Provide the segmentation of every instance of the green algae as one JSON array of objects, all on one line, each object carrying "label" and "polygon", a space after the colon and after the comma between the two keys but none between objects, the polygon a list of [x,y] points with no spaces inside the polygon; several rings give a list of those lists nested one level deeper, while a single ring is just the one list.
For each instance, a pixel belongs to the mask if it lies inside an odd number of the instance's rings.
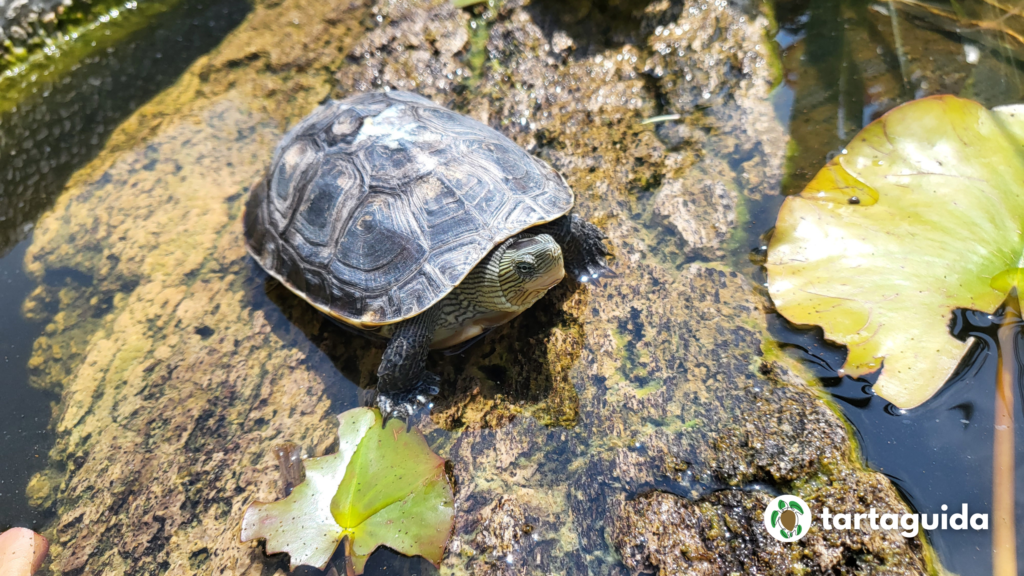
[{"label": "green algae", "polygon": [[483,68],[484,64],[487,60],[486,51],[486,43],[489,37],[489,28],[487,20],[482,18],[478,18],[471,21],[470,48],[466,60],[471,73],[469,77],[466,81],[466,86],[471,88],[478,84],[483,74]]},{"label": "green algae", "polygon": [[9,52],[0,61],[0,113],[8,111],[37,91],[40,82],[57,83],[85,59],[120,44],[129,36],[145,28],[156,18],[174,9],[182,0],[143,1],[141,5],[133,0],[105,0],[91,4],[76,3],[58,19],[55,29],[51,31],[40,30],[28,48],[9,45]]},{"label": "green algae", "polygon": [[[12,76],[18,73],[20,68],[41,55],[60,56],[71,40],[76,40],[81,36],[95,36],[91,31],[121,16],[124,12],[137,10],[137,2],[120,0],[98,0],[94,2],[86,1],[59,5],[54,10],[34,19],[28,23],[30,30],[26,32],[27,38],[16,43],[10,38],[4,39],[0,53],[0,70],[3,76]],[[115,26],[105,29],[117,30]]]}]

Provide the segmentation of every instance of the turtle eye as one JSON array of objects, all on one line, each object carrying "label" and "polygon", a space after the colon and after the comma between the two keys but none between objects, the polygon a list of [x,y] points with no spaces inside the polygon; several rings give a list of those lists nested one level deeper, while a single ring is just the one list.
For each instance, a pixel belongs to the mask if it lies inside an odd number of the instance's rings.
[{"label": "turtle eye", "polygon": [[527,262],[519,262],[515,264],[516,271],[521,275],[529,275],[533,274],[535,269],[534,264]]}]

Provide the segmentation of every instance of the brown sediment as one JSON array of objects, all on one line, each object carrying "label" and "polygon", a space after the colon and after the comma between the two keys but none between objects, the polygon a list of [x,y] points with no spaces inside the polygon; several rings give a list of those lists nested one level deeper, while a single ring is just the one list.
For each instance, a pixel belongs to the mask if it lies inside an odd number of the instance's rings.
[{"label": "brown sediment", "polygon": [[[290,440],[316,456],[332,447],[332,414],[357,404],[358,389],[371,386],[383,345],[342,331],[261,273],[244,254],[239,217],[247,187],[258,178],[282,132],[326,96],[386,86],[414,90],[494,126],[558,169],[578,194],[578,211],[608,231],[619,275],[598,287],[562,283],[532,309],[459,355],[430,359],[445,383],[431,418],[420,423],[435,449],[451,460],[456,481],[456,532],[441,571],[445,574],[623,574],[683,563],[647,535],[687,543],[689,561],[708,567],[756,566],[767,575],[826,569],[840,560],[862,570],[908,575],[925,571],[923,542],[850,531],[777,546],[757,531],[767,484],[812,501],[839,501],[898,512],[907,509],[883,476],[861,469],[841,420],[784,361],[763,355],[765,322],[758,293],[724,258],[744,203],[778,191],[786,137],[765,97],[774,80],[774,57],[766,50],[767,17],[726,2],[691,10],[674,3],[508,3],[457,10],[444,1],[339,3],[285,0],[260,3],[238,31],[118,130],[99,157],[76,175],[52,211],[39,223],[26,263],[41,285],[25,304],[26,314],[49,323],[30,360],[35,384],[61,392],[52,470],[34,499],[55,502],[53,570],[58,573],[261,574],[285,568],[285,561],[236,540],[241,512],[250,501],[275,499],[279,485],[273,444]],[[672,507],[677,516],[644,513],[650,501]],[[641,122],[666,112],[681,117],[670,125]]]}]

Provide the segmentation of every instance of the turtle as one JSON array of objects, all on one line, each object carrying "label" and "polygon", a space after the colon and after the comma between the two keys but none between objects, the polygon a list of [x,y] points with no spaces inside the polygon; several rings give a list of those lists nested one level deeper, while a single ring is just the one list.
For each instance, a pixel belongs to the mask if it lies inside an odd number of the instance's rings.
[{"label": "turtle", "polygon": [[470,342],[522,313],[567,275],[582,283],[613,275],[605,234],[573,211],[576,196],[560,174],[494,129],[414,93],[394,90],[362,93],[338,100],[327,100],[282,137],[267,171],[252,188],[244,209],[243,230],[248,252],[270,276],[334,321],[389,340],[378,368],[376,403],[385,419],[399,417],[408,421],[438,393],[440,378],[426,370],[427,352]]}]

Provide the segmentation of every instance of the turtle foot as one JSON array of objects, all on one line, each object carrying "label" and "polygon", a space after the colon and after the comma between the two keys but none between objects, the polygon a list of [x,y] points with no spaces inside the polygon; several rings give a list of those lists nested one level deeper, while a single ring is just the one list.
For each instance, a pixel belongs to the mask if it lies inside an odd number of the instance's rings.
[{"label": "turtle foot", "polygon": [[611,254],[603,241],[608,238],[599,228],[574,214],[572,218],[572,237],[579,248],[567,264],[569,274],[578,281],[584,283],[594,282],[603,277],[614,277],[618,275],[606,264]]},{"label": "turtle foot", "polygon": [[408,428],[422,416],[428,414],[433,406],[431,399],[439,393],[440,377],[426,371],[421,379],[408,389],[402,391],[386,393],[378,391],[376,403],[382,415],[384,428],[390,419],[396,418],[405,422]]}]

